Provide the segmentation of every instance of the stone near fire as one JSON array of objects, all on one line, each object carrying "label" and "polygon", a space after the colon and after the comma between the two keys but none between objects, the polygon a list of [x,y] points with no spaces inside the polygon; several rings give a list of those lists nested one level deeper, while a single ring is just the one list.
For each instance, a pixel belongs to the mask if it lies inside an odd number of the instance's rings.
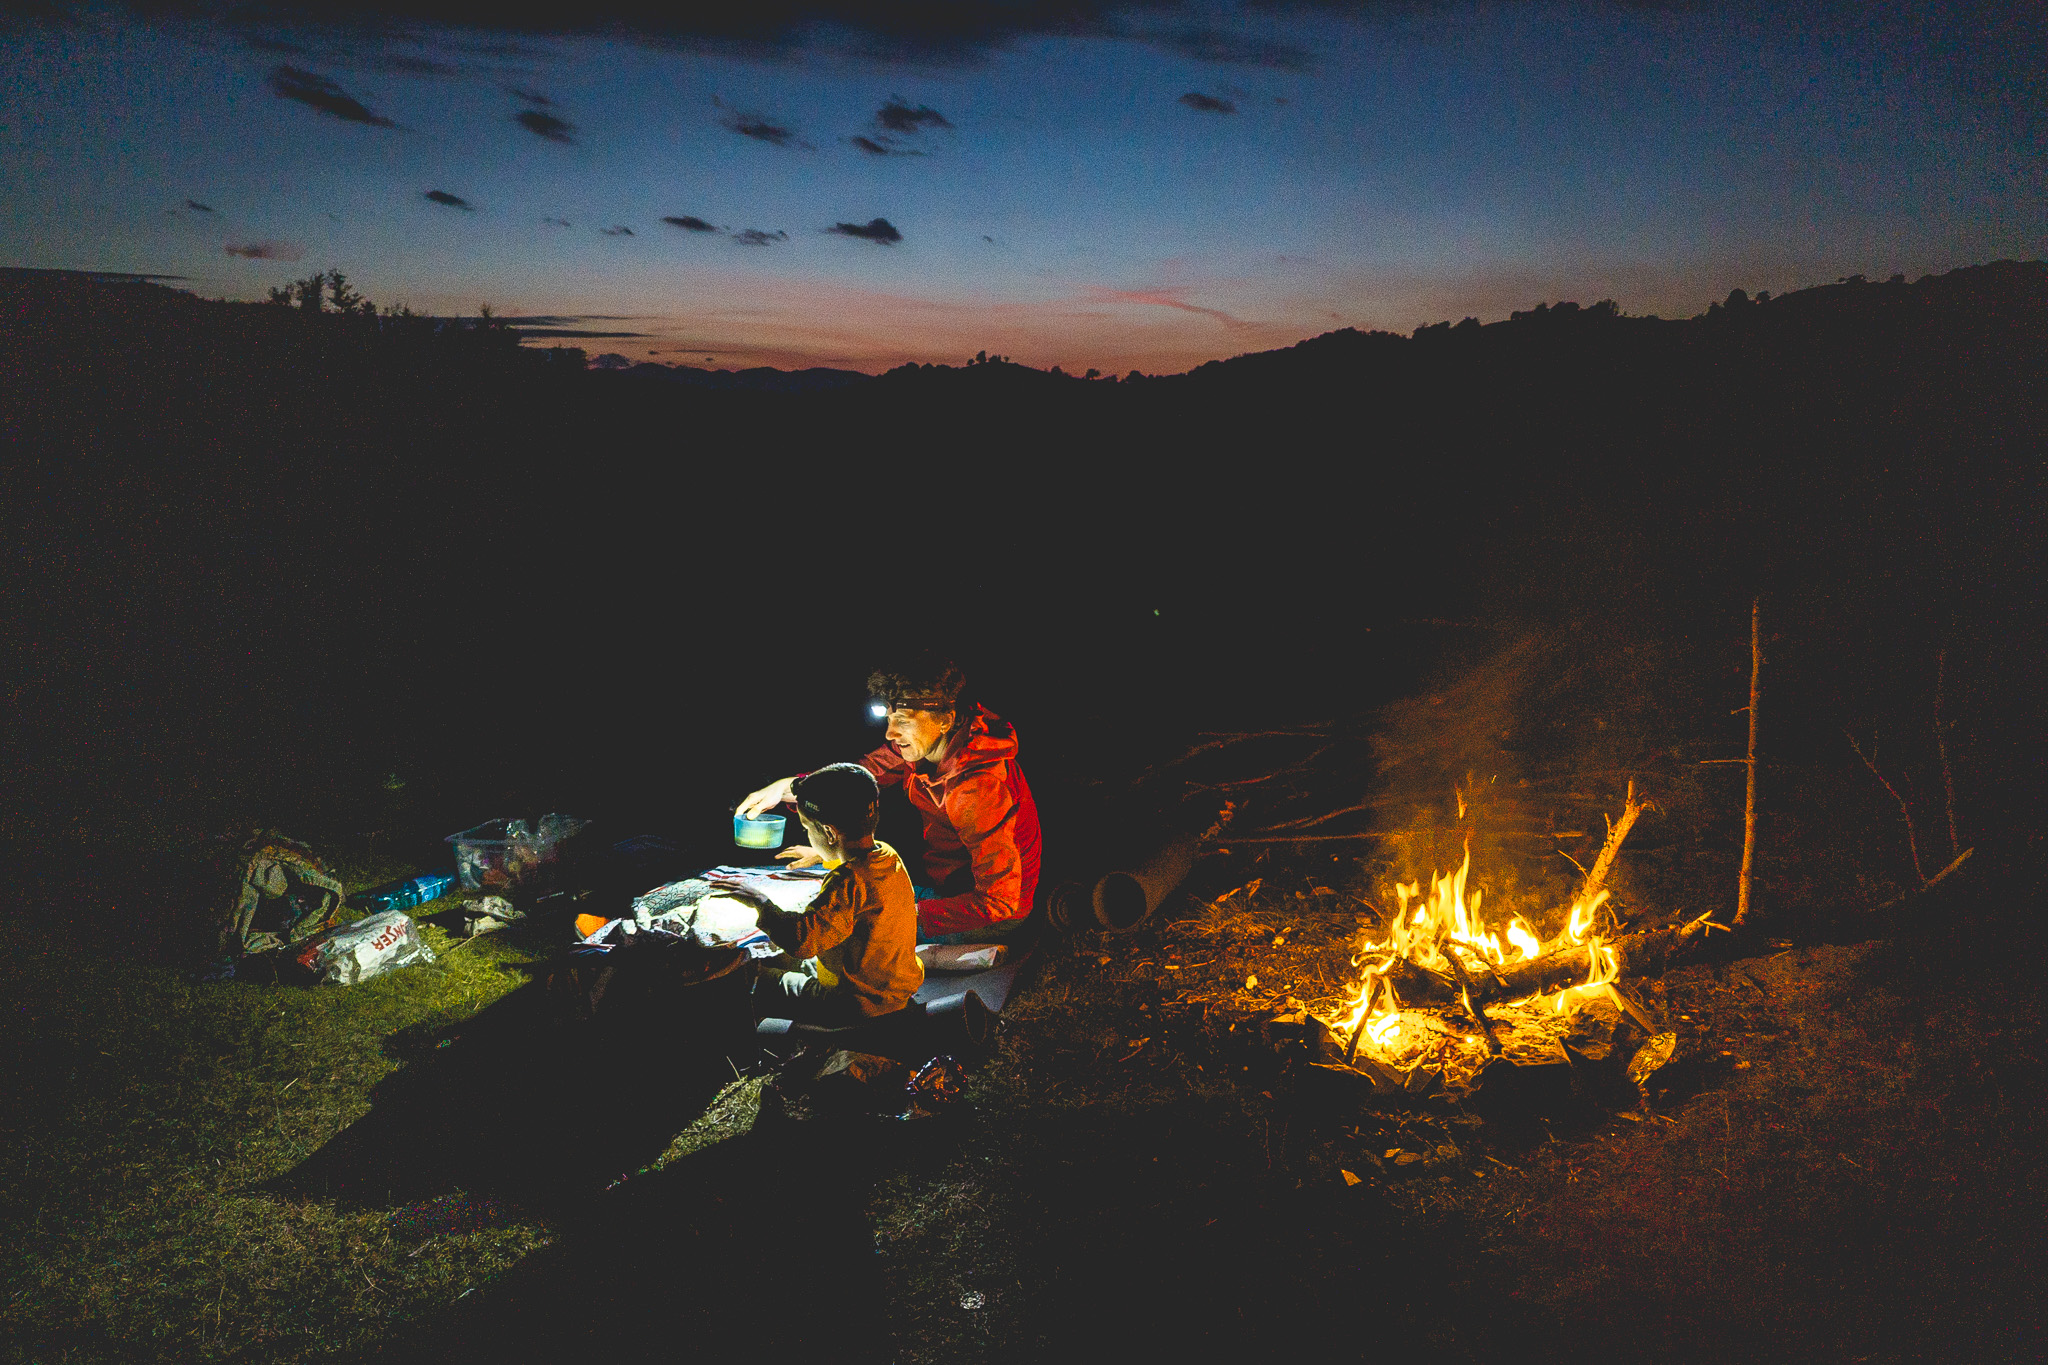
[{"label": "stone near fire", "polygon": [[1562,1041],[1581,1057],[1595,1061],[1606,1061],[1615,1047],[1617,1032],[1623,1020],[1622,1012],[1612,1001],[1596,998],[1583,1003],[1572,1019],[1570,1028]]},{"label": "stone near fire", "polygon": [[1649,1077],[1672,1060],[1677,1052],[1677,1033],[1663,1032],[1653,1036],[1636,1051],[1629,1063],[1626,1072],[1628,1079],[1640,1087],[1646,1086]]}]

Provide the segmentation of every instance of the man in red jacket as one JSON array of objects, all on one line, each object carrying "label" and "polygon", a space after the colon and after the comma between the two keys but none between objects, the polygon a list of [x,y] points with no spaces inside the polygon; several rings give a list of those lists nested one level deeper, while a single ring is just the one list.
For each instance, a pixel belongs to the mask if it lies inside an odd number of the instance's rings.
[{"label": "man in red jacket", "polygon": [[[867,684],[887,718],[886,743],[860,760],[883,789],[899,788],[922,817],[925,851],[917,888],[919,941],[933,943],[1000,942],[1021,932],[1032,905],[1040,869],[1040,831],[1035,803],[1017,759],[1018,740],[1014,727],[978,704],[963,700],[966,677],[951,660],[928,656],[872,673]],[[783,779],[752,793],[737,808],[741,814],[756,815],[788,800],[793,778]],[[809,848],[793,848],[779,854],[799,867],[816,860]]]}]

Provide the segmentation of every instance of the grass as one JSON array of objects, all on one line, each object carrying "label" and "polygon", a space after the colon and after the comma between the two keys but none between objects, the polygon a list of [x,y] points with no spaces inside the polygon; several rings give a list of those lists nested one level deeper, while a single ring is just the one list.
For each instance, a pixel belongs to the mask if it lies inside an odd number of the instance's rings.
[{"label": "grass", "polygon": [[[1901,1359],[2006,1356],[2040,1329],[2040,1303],[2023,1254],[2042,1209],[2039,1000],[2017,971],[1987,975],[1927,949],[1810,946],[1675,970],[1648,996],[1694,1057],[1634,1121],[1595,1110],[1505,1128],[1463,1116],[1336,1109],[1306,1093],[1259,1023],[1291,998],[1322,1007],[1341,997],[1372,869],[1334,860],[1212,863],[1146,930],[1048,953],[971,1090],[971,1112],[926,1124],[756,1123],[760,1080],[662,1061],[687,1031],[653,1030],[604,1057],[534,1052],[500,1070],[476,1044],[518,999],[540,950],[495,936],[458,946],[427,925],[438,960],[352,988],[186,984],[178,972],[87,936],[44,935],[0,966],[9,1003],[3,1337],[16,1360],[553,1359],[835,1342],[846,1358],[941,1362],[1092,1358],[1115,1351],[1294,1358],[1368,1335],[1379,1350],[1433,1361],[1606,1349],[1628,1355]],[[517,1092],[470,1128],[415,1120],[423,1096],[454,1089],[457,1107]],[[559,1088],[583,1070],[599,1090],[654,1098],[573,1126],[599,1094]],[[352,883],[404,869],[344,856]],[[502,1163],[449,1161],[478,1145],[502,1144]],[[532,1134],[499,1119],[531,1108],[550,1115]],[[575,1179],[537,1180],[533,1167],[559,1164]]]},{"label": "grass", "polygon": [[164,966],[110,959],[90,945],[53,942],[0,963],[0,993],[13,1002],[8,1063],[10,1150],[20,1156],[0,1178],[0,1201],[10,1228],[1,1332],[25,1359],[93,1359],[139,1351],[188,1359],[319,1356],[442,1305],[546,1243],[545,1228],[500,1210],[462,1210],[460,1194],[442,1210],[353,1210],[265,1193],[263,1187],[367,1113],[374,1088],[400,1066],[389,1047],[394,1036],[458,1027],[520,982],[506,967],[522,955],[510,945],[486,941],[456,949],[437,927],[424,927],[438,961],[343,990],[258,984],[192,985]]}]

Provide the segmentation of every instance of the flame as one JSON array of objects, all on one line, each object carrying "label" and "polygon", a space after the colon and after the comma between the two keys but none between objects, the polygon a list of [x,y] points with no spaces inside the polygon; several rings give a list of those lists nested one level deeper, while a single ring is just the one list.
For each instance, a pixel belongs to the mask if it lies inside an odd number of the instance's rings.
[{"label": "flame", "polygon": [[1553,1014],[1569,1013],[1591,998],[1614,994],[1610,984],[1619,977],[1618,953],[1596,932],[1598,913],[1610,898],[1606,890],[1571,904],[1563,931],[1546,944],[1522,917],[1512,916],[1503,929],[1490,929],[1481,916],[1483,889],[1471,884],[1471,854],[1468,836],[1460,866],[1454,872],[1430,875],[1428,896],[1422,894],[1422,880],[1393,885],[1397,907],[1380,937],[1362,943],[1352,963],[1360,972],[1355,992],[1332,1023],[1334,1031],[1358,1048],[1371,1047],[1391,1061],[1405,1043],[1401,1009],[1391,978],[1401,961],[1445,975],[1452,974],[1451,954],[1467,975],[1480,976],[1564,947],[1586,946],[1588,959],[1587,979],[1557,992],[1550,1002]]},{"label": "flame", "polygon": [[1538,955],[1541,948],[1540,942],[1522,919],[1518,916],[1511,921],[1506,932],[1509,940],[1515,947],[1519,954],[1518,961],[1525,961]]},{"label": "flame", "polygon": [[1596,936],[1587,944],[1589,965],[1588,979],[1583,983],[1558,992],[1553,1003],[1553,1012],[1563,1014],[1583,1001],[1601,996],[1614,997],[1610,983],[1619,978],[1618,954]]}]

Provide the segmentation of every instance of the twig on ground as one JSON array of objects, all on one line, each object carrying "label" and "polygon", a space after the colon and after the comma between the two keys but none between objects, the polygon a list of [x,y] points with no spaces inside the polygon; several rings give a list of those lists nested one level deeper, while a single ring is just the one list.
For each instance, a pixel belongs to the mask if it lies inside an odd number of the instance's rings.
[{"label": "twig on ground", "polygon": [[1271,832],[1308,828],[1328,821],[1343,815],[1363,811],[1370,809],[1370,803],[1358,803],[1309,818],[1283,822],[1270,827]]},{"label": "twig on ground", "polygon": [[1308,766],[1334,746],[1324,745],[1306,757],[1271,773],[1239,780],[1211,783],[1195,783],[1190,785],[1198,790],[1223,791],[1258,785],[1278,779]]}]

